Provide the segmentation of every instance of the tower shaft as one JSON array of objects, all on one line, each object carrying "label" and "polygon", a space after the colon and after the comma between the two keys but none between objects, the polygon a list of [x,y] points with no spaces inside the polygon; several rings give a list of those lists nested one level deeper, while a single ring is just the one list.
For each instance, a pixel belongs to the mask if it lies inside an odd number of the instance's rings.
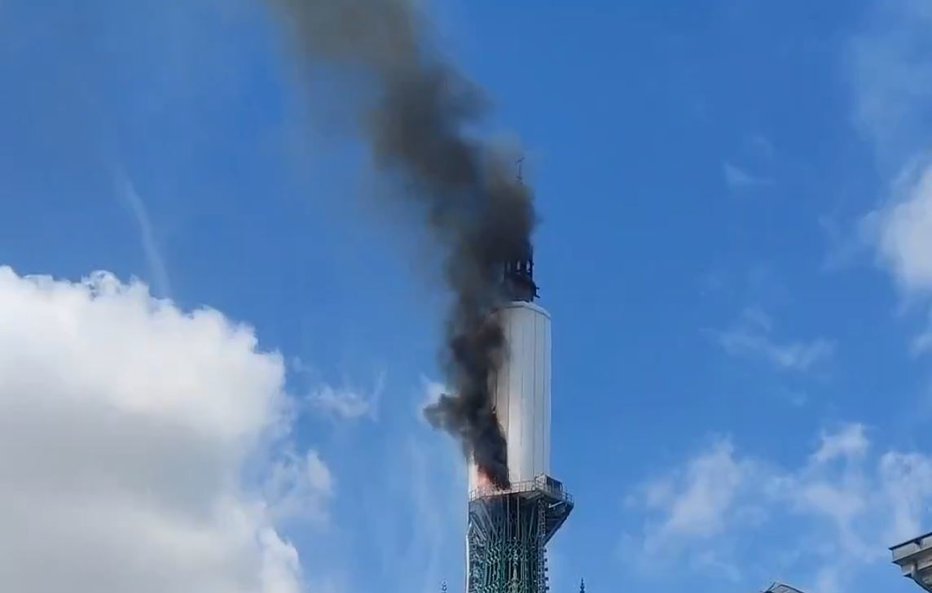
[{"label": "tower shaft", "polygon": [[546,545],[569,515],[573,507],[573,501],[557,481],[543,477],[530,483],[514,484],[508,492],[476,496],[469,502],[468,549],[468,593],[546,593],[548,589]]},{"label": "tower shaft", "polygon": [[506,441],[509,488],[498,490],[480,466],[469,463],[469,496],[467,542],[467,593],[548,593],[546,545],[568,517],[574,506],[572,498],[565,492],[561,483],[550,476],[551,384],[551,319],[549,313],[534,302],[538,290],[533,278],[533,260],[528,258],[509,262],[504,269],[504,290],[512,300],[491,313],[502,329],[507,349],[501,365],[490,379],[490,389],[495,415]]},{"label": "tower shaft", "polygon": [[539,502],[525,499],[516,495],[504,495],[471,501],[469,508],[470,521],[468,534],[469,556],[469,593],[544,593],[547,589],[545,545],[541,514],[545,511]]}]

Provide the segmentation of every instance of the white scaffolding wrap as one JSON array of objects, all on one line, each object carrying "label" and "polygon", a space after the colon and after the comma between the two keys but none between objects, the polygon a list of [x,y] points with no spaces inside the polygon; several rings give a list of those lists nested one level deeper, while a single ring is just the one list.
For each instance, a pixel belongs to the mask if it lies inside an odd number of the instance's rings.
[{"label": "white scaffolding wrap", "polygon": [[[507,343],[506,357],[492,384],[492,394],[497,416],[507,442],[507,454],[510,481],[515,483],[532,481],[540,475],[550,475],[551,381],[551,317],[542,307],[528,302],[512,302],[500,309],[494,314],[499,318]],[[469,474],[469,490],[479,487],[475,468],[471,464]]]}]

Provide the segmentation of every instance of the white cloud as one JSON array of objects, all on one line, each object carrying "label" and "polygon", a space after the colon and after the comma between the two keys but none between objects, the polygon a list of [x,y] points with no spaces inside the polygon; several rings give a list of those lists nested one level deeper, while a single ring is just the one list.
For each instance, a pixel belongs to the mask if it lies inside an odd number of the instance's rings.
[{"label": "white cloud", "polygon": [[730,329],[714,333],[719,344],[729,355],[760,359],[782,370],[806,372],[832,358],[835,350],[835,343],[822,337],[806,341],[778,342],[772,338],[773,324],[769,316],[759,310],[751,308],[745,311],[738,322]]},{"label": "white cloud", "polygon": [[730,443],[720,442],[688,463],[685,469],[677,475],[660,482],[650,484],[645,492],[645,502],[649,508],[665,510],[665,518],[649,539],[656,544],[674,536],[708,537],[718,534],[726,525],[726,515],[730,511],[739,490],[745,483],[750,473],[748,467],[744,467],[735,460],[733,448]]},{"label": "white cloud", "polygon": [[[694,569],[746,566],[756,563],[761,554],[776,561],[771,548],[762,548],[758,536],[763,531],[778,541],[795,543],[780,546],[781,554],[796,553],[796,560],[778,567],[769,562],[766,571],[789,571],[814,585],[812,591],[842,591],[867,568],[887,563],[886,546],[919,534],[932,502],[932,455],[891,451],[872,456],[865,428],[855,423],[823,434],[819,445],[800,468],[781,468],[752,457],[739,455],[731,445],[720,441],[675,469],[642,485],[633,500],[634,507],[644,509],[647,518],[639,540],[642,560],[650,565],[662,554],[664,566],[683,558],[715,558],[715,564],[690,563]],[[766,531],[759,527],[767,521]]]},{"label": "white cloud", "polygon": [[[303,590],[297,551],[278,535],[260,493],[251,494],[240,480],[248,461],[262,455],[263,443],[287,429],[287,401],[283,392],[284,370],[280,356],[258,352],[255,333],[210,309],[184,313],[168,301],[153,300],[143,284],[124,284],[101,272],[80,283],[20,277],[7,267],[0,270],[0,455],[0,590],[33,593],[73,590],[106,593],[295,593]],[[284,465],[286,474],[296,467],[306,476],[282,491],[306,496],[332,488],[324,465],[312,454],[298,464]]]},{"label": "white cloud", "polygon": [[863,227],[868,238],[875,245],[882,263],[889,269],[900,286],[907,292],[929,293],[932,289],[932,163],[911,166],[895,183],[893,200],[865,217]]},{"label": "white cloud", "polygon": [[861,225],[863,235],[876,250],[880,261],[907,296],[932,292],[932,161],[930,157],[929,126],[932,116],[932,10],[925,0],[906,0],[901,2],[877,3],[870,12],[864,32],[853,40],[850,53],[850,72],[854,97],[856,124],[875,149],[879,166],[883,174],[894,178],[891,191],[881,205],[863,217]]},{"label": "white cloud", "polygon": [[927,516],[928,507],[932,493],[932,459],[922,454],[889,452],[881,457],[880,470],[883,487],[890,502],[894,520],[887,526],[887,532],[884,537],[886,542],[897,543],[925,532],[922,519]]}]

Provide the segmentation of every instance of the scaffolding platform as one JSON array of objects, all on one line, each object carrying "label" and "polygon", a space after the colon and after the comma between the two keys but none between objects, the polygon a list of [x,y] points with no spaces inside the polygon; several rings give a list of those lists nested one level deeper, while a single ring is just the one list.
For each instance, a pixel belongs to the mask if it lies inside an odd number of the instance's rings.
[{"label": "scaffolding platform", "polygon": [[468,548],[468,566],[467,589],[469,593],[546,593],[548,589],[546,545],[566,520],[574,507],[574,500],[563,488],[561,483],[543,474],[532,481],[514,484],[505,491],[489,488],[476,490],[470,493],[467,540]]}]

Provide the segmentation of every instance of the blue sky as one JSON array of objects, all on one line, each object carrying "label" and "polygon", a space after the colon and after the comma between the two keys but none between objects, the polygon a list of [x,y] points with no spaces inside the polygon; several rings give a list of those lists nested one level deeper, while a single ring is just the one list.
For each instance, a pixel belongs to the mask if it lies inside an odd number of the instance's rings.
[{"label": "blue sky", "polygon": [[[932,289],[932,142],[932,10],[922,1],[663,2],[438,0],[430,4],[442,48],[488,90],[496,108],[492,129],[506,137],[521,137],[542,215],[536,251],[543,303],[554,316],[554,467],[579,503],[552,552],[553,591],[571,591],[584,576],[590,591],[756,591],[779,578],[817,593],[913,590],[887,562],[886,546],[931,526],[932,466],[929,294]],[[319,451],[336,484],[323,524],[286,523],[280,527],[299,551],[312,591],[434,591],[445,578],[456,591],[462,578],[463,478],[455,444],[425,427],[417,412],[439,375],[435,356],[444,301],[435,268],[418,257],[430,243],[397,220],[401,215],[371,198],[379,184],[354,141],[338,132],[346,111],[325,85],[301,86],[277,25],[259,0],[5,1],[0,12],[0,266],[76,280],[97,269],[142,279],[186,310],[207,305],[254,327],[262,349],[280,352],[288,364],[288,389],[298,409],[291,447]]]}]

